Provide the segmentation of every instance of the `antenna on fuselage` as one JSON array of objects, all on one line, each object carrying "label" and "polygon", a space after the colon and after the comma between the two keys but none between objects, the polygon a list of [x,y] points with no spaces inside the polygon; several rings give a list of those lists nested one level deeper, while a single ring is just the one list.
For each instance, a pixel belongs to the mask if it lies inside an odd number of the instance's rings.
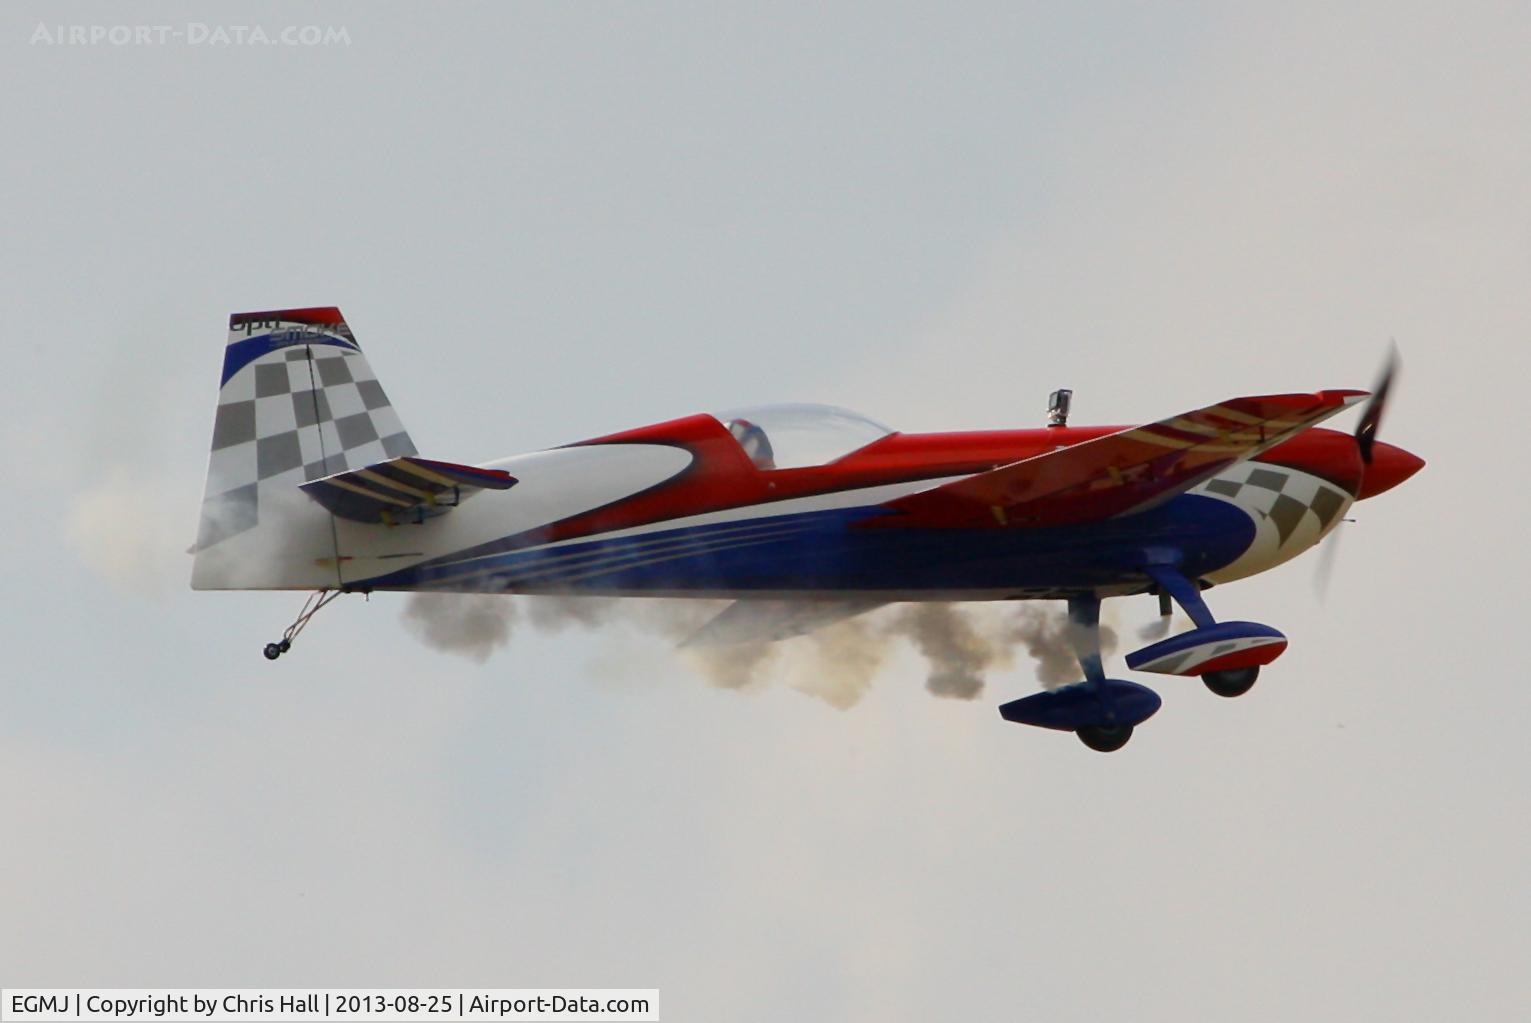
[{"label": "antenna on fuselage", "polygon": [[1060,389],[1053,391],[1049,399],[1047,426],[1050,428],[1066,426],[1071,404],[1072,390],[1068,389]]}]

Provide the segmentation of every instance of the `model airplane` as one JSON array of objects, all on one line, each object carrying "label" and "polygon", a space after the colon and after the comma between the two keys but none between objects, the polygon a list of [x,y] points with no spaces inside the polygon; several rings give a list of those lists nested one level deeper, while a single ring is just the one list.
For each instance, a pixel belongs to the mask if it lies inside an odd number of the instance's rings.
[{"label": "model airplane", "polygon": [[1375,438],[1392,372],[1385,372],[1354,436],[1315,426],[1368,396],[1354,389],[1239,397],[1135,428],[1068,426],[1067,391],[1058,391],[1045,429],[904,435],[852,412],[820,406],[788,405],[692,416],[479,466],[421,458],[337,308],[313,308],[232,315],[193,572],[193,588],[314,590],[304,612],[265,656],[278,657],[319,607],[344,592],[415,591],[735,598],[692,642],[783,639],[894,601],[1066,599],[1082,682],[1007,703],[999,709],[1009,721],[1074,732],[1093,750],[1119,749],[1161,703],[1151,688],[1105,676],[1099,646],[1099,602],[1112,596],[1158,593],[1163,615],[1177,602],[1195,627],[1126,655],[1133,670],[1201,678],[1219,696],[1241,695],[1288,644],[1279,630],[1254,622],[1216,621],[1201,590],[1265,571],[1316,545],[1354,502],[1381,494],[1420,470],[1422,459]]}]

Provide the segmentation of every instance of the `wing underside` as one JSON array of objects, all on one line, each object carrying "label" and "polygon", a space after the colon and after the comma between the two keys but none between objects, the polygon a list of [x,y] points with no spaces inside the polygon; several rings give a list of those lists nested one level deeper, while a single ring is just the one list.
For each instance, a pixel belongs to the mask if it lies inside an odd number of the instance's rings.
[{"label": "wing underside", "polygon": [[717,646],[758,642],[772,642],[806,634],[835,623],[867,612],[883,605],[884,601],[871,599],[828,599],[816,600],[742,599],[731,604],[685,641],[682,646]]},{"label": "wing underside", "polygon": [[889,502],[885,507],[899,514],[868,523],[883,526],[966,527],[1040,527],[1089,522],[1144,511],[1207,480],[1237,462],[1251,458],[1313,426],[1365,397],[1365,391],[1334,390],[1308,394],[1284,394],[1236,398],[1156,422],[1065,447]]}]

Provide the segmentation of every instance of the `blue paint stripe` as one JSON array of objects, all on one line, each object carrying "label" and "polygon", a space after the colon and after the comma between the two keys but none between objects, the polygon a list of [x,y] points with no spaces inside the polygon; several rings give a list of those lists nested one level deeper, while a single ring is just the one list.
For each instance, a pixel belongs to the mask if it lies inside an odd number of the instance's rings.
[{"label": "blue paint stripe", "polygon": [[328,345],[360,352],[359,346],[334,336],[307,329],[294,328],[263,335],[258,335],[229,343],[226,349],[220,388],[247,365],[272,352],[298,345]]},{"label": "blue paint stripe", "polygon": [[776,542],[801,533],[798,529],[784,528],[769,532],[749,535],[735,539],[725,539],[674,545],[666,548],[631,552],[620,557],[605,559],[593,565],[581,566],[566,566],[550,573],[537,573],[541,578],[517,577],[517,585],[532,581],[556,585],[568,585],[591,582],[607,576],[640,568]]},{"label": "blue paint stripe", "polygon": [[1239,508],[1210,498],[1186,494],[1150,512],[1088,525],[1033,529],[958,529],[852,528],[854,522],[879,513],[879,508],[839,509],[724,523],[481,556],[446,564],[421,564],[347,585],[359,589],[453,589],[499,591],[523,586],[595,592],[622,590],[822,590],[826,591],[1008,589],[1068,592],[1121,583],[1149,585],[1143,567],[1145,546],[1173,546],[1186,552],[1185,571],[1199,576],[1231,562],[1246,550],[1254,535],[1253,523]]}]

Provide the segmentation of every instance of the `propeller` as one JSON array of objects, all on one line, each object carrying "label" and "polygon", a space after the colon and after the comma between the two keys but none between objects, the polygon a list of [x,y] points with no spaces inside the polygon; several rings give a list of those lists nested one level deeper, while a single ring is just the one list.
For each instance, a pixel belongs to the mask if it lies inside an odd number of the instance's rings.
[{"label": "propeller", "polygon": [[[1399,360],[1396,343],[1390,340],[1389,348],[1380,373],[1354,434],[1364,472],[1374,461],[1374,448],[1385,408],[1388,395],[1399,368]],[[1337,558],[1344,525],[1354,520],[1342,519],[1323,542],[1313,579],[1314,590],[1321,601],[1326,599]]]},{"label": "propeller", "polygon": [[1380,375],[1372,390],[1372,394],[1354,434],[1363,465],[1371,465],[1373,458],[1373,450],[1389,391],[1399,364],[1396,343],[1390,341],[1389,350]]},{"label": "propeller", "polygon": [[1342,519],[1322,542],[1313,577],[1313,588],[1320,601],[1326,601],[1338,556],[1342,535],[1345,531],[1345,525],[1354,520]]}]

